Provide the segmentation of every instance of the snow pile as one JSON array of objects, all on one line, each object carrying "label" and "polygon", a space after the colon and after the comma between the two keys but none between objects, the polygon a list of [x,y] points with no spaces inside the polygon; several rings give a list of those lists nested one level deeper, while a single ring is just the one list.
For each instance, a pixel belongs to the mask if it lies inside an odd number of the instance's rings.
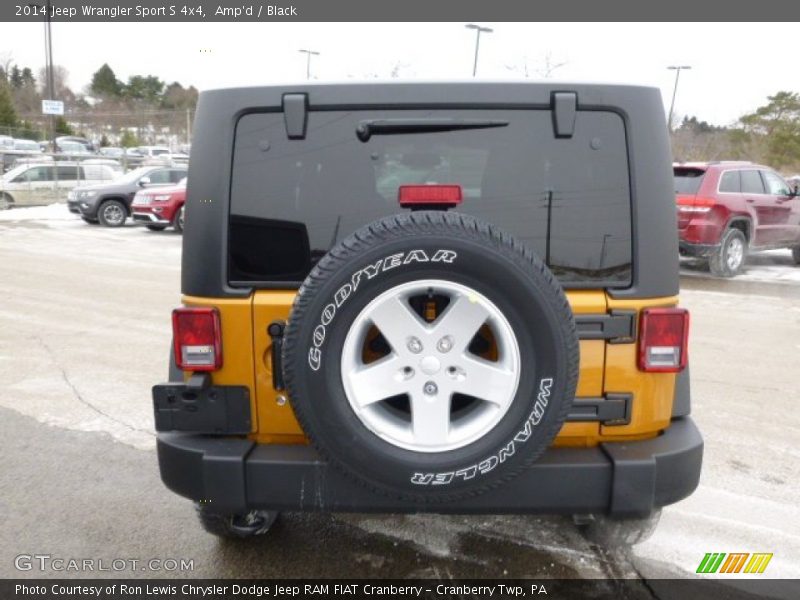
[{"label": "snow pile", "polygon": [[13,208],[0,212],[0,222],[22,222],[29,221],[58,222],[58,221],[81,222],[79,217],[69,212],[66,205],[62,203],[55,203],[50,205],[33,207]]}]

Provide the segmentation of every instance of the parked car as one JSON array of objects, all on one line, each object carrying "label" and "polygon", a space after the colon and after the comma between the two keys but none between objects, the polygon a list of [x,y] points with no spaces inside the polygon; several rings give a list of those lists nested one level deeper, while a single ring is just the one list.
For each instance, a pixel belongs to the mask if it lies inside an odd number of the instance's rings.
[{"label": "parked car", "polygon": [[13,151],[20,153],[33,153],[38,154],[42,152],[38,142],[34,140],[24,139],[14,139]]},{"label": "parked car", "polygon": [[120,147],[105,146],[107,147],[101,147],[99,151],[99,155],[111,158],[121,158],[125,153],[125,149]]},{"label": "parked car", "polygon": [[132,217],[134,222],[143,223],[149,230],[160,231],[171,225],[178,232],[182,232],[184,225],[184,207],[186,195],[186,178],[184,178],[175,186],[153,189],[145,189],[136,193],[131,206],[132,210]]},{"label": "parked car", "polygon": [[7,150],[13,150],[14,145],[14,141],[13,137],[5,135],[0,135],[0,152]]},{"label": "parked car", "polygon": [[791,186],[777,173],[768,167],[747,162],[723,162],[674,163],[673,168],[678,214],[679,249],[683,256],[695,257],[707,260],[711,274],[722,277],[732,277],[741,271],[748,253],[761,250],[787,248],[792,250],[795,263],[800,265],[800,200],[796,189]]},{"label": "parked car", "polygon": [[79,144],[85,149],[87,153],[94,154],[96,149],[92,142],[85,138],[77,136],[60,136],[55,139],[57,150],[60,152],[66,152],[63,148],[63,144]]},{"label": "parked car", "polygon": [[138,146],[137,149],[139,153],[143,156],[151,158],[170,153],[170,148],[163,146]]},{"label": "parked car", "polygon": [[72,189],[80,185],[92,185],[112,181],[118,174],[108,165],[85,165],[81,163],[64,161],[56,164],[26,164],[11,169],[0,178],[0,207],[41,205],[64,200]]},{"label": "parked car", "polygon": [[88,150],[86,146],[77,142],[69,141],[62,141],[57,145],[58,149],[58,153],[65,155],[71,158],[74,157],[79,158],[91,156],[94,154]]},{"label": "parked car", "polygon": [[53,163],[53,157],[50,155],[32,152],[19,152],[12,150],[0,153],[2,160],[2,171],[6,172],[14,168],[24,165],[48,163]]},{"label": "parked car", "polygon": [[125,172],[121,163],[117,160],[109,158],[89,158],[81,161],[81,164],[86,165],[105,165],[111,168],[116,173],[115,178],[122,176]]},{"label": "parked car", "polygon": [[88,223],[100,223],[105,226],[112,227],[122,226],[131,213],[131,203],[136,193],[144,188],[168,186],[176,184],[187,175],[187,167],[166,167],[148,166],[133,170],[109,183],[81,187],[73,190],[68,199],[68,207],[71,212],[78,214]]},{"label": "parked car", "polygon": [[[195,502],[201,524],[214,535],[242,538],[266,534],[280,511],[314,511],[561,514],[573,516],[589,540],[606,545],[633,544],[648,537],[662,507],[685,498],[699,485],[703,440],[691,417],[687,353],[688,312],[679,306],[678,243],[667,128],[659,89],[630,86],[550,83],[431,83],[268,87],[202,92],[196,115],[181,280],[184,305],[173,310],[170,380],[152,387],[159,469],[166,487]],[[407,165],[440,164],[436,174],[408,169]]]}]

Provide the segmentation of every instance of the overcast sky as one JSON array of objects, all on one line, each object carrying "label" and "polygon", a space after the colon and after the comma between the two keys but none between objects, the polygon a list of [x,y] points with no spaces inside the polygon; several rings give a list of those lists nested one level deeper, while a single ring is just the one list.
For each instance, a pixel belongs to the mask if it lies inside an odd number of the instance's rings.
[{"label": "overcast sky", "polygon": [[[305,80],[305,57],[297,49],[306,47],[322,53],[312,60],[312,77],[320,81],[388,77],[396,65],[403,79],[463,79],[471,77],[475,34],[461,23],[200,23],[167,24],[161,23],[53,23],[54,62],[68,68],[70,88],[82,90],[103,62],[108,62],[121,80],[133,74],[154,74],[169,83],[176,80],[201,89]],[[548,53],[552,63],[567,63],[552,73],[555,80],[633,83],[660,87],[668,110],[675,73],[666,69],[670,64],[691,65],[693,70],[682,73],[675,108],[677,115],[689,114],[722,126],[764,103],[767,96],[781,90],[795,91],[800,87],[796,62],[800,40],[794,23],[729,23],[707,24],[677,23],[483,23],[495,31],[481,37],[478,77],[491,79],[522,77],[526,62],[531,78],[540,78]],[[0,57],[10,53],[16,63],[37,70],[44,64],[43,24],[31,23],[0,23]]]}]

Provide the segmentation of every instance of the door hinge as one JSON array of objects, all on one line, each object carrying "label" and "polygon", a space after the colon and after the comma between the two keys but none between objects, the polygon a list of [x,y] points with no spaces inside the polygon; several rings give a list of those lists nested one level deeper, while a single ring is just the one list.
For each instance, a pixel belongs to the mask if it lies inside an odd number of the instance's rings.
[{"label": "door hinge", "polygon": [[604,425],[624,425],[630,423],[631,414],[632,394],[628,393],[610,393],[601,398],[575,398],[566,420],[570,422],[598,422]]},{"label": "door hinge", "polygon": [[586,315],[574,315],[579,339],[589,340],[600,339],[606,340],[610,343],[633,343],[636,338],[636,310],[613,310],[608,314]]}]

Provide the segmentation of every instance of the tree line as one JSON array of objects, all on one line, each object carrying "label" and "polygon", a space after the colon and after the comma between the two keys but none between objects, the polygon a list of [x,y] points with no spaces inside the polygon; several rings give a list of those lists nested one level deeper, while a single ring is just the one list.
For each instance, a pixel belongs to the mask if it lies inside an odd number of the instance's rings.
[{"label": "tree line", "polygon": [[695,117],[685,117],[672,132],[671,141],[674,160],[680,161],[747,160],[767,165],[790,174],[800,173],[800,94],[788,91],[780,91],[768,97],[767,102],[750,113],[744,115],[733,125],[724,127],[712,125]]},{"label": "tree line", "polygon": [[[102,145],[112,143],[127,146],[158,142],[169,135],[188,139],[189,121],[196,107],[198,92],[194,86],[185,87],[178,82],[167,83],[154,75],[132,75],[122,82],[108,64],[103,64],[92,76],[90,84],[80,92],[73,92],[67,84],[68,72],[63,66],[53,67],[55,99],[64,100],[68,113],[54,122],[58,134],[80,134],[100,140]],[[687,116],[671,131],[672,155],[676,161],[747,160],[763,163],[784,171],[800,172],[800,93],[780,91],[767,98],[767,102],[729,126],[719,126]],[[49,123],[41,114],[41,102],[45,88],[46,74],[42,68],[36,76],[31,68],[15,64],[8,56],[0,58],[0,133],[22,138],[45,139],[49,132]]]},{"label": "tree line", "polygon": [[68,86],[68,71],[60,65],[53,68],[54,94],[47,93],[45,69],[41,69],[37,77],[31,68],[15,64],[9,57],[0,57],[0,134],[8,134],[16,137],[40,140],[49,138],[50,122],[41,113],[41,100],[47,96],[65,102],[65,116],[55,118],[55,130],[57,134],[80,135],[100,141],[101,145],[119,144],[125,146],[133,146],[145,143],[161,143],[171,138],[187,141],[189,124],[197,103],[198,91],[194,86],[185,87],[176,81],[168,84],[155,75],[132,75],[125,81],[119,80],[109,64],[104,64],[93,74],[90,85],[77,93]]}]

